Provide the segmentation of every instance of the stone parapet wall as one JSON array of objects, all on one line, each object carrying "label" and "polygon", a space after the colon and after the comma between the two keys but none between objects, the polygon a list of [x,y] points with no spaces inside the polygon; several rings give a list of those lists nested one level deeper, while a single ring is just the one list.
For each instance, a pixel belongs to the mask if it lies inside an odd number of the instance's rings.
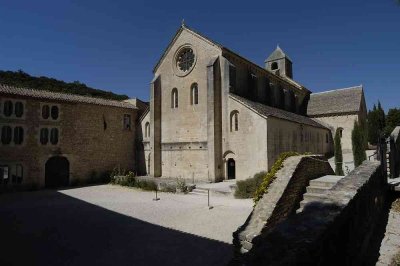
[{"label": "stone parapet wall", "polygon": [[306,206],[303,212],[292,216],[278,225],[273,230],[254,239],[252,250],[244,255],[242,264],[249,265],[363,265],[367,264],[369,243],[377,228],[377,221],[384,208],[387,186],[386,173],[379,162],[364,161],[361,165],[344,178],[325,194],[325,198],[317,202],[312,203]]},{"label": "stone parapet wall", "polygon": [[389,138],[388,153],[389,158],[388,163],[388,171],[390,175],[391,178],[394,178],[399,177],[400,171],[400,126],[399,126],[394,129]]},{"label": "stone parapet wall", "polygon": [[320,156],[293,156],[285,160],[283,166],[276,174],[276,178],[270,186],[267,193],[261,199],[257,204],[243,226],[240,227],[234,234],[234,241],[236,258],[240,260],[240,254],[248,252],[252,247],[254,239],[261,234],[265,234],[281,222],[291,215],[294,215],[299,206],[302,196],[305,192],[310,180],[334,173],[328,162]]}]

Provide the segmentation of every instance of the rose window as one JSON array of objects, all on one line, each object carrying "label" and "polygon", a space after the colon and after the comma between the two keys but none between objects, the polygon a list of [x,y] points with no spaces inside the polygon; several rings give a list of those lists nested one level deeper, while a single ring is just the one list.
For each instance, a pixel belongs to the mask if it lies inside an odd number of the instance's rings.
[{"label": "rose window", "polygon": [[193,65],[195,60],[195,56],[193,52],[193,49],[189,48],[185,48],[181,50],[177,57],[177,65],[180,70],[184,72],[186,72],[190,70]]}]

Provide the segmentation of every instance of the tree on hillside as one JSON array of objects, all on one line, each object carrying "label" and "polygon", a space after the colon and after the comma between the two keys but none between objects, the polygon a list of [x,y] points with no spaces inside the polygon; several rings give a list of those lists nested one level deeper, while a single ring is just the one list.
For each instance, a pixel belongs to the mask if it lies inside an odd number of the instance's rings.
[{"label": "tree on hillside", "polygon": [[385,113],[381,105],[380,101],[378,101],[378,106],[377,108],[378,116],[379,127],[381,131],[382,133],[386,125],[386,120]]},{"label": "tree on hillside", "polygon": [[386,117],[386,126],[384,132],[385,130],[385,136],[389,136],[396,126],[400,126],[400,109],[396,108],[392,108],[391,110],[390,108]]},{"label": "tree on hillside", "polygon": [[20,69],[16,72],[10,71],[0,71],[0,84],[2,84],[17,87],[27,88],[39,90],[44,90],[48,91],[65,93],[82,95],[86,96],[102,98],[116,100],[124,100],[128,99],[128,96],[115,94],[109,91],[100,90],[89,87],[83,83],[76,81],[69,83],[59,80],[42,76],[38,77],[32,76]]},{"label": "tree on hillside", "polygon": [[344,175],[343,168],[343,156],[342,152],[341,139],[340,134],[338,129],[336,129],[336,131],[334,139],[334,147],[335,165],[335,174],[338,175]]},{"label": "tree on hillside", "polygon": [[356,120],[352,131],[352,146],[354,162],[355,167],[357,167],[362,164],[362,162],[366,160],[365,144],[364,140],[364,136],[362,128],[360,126]]},{"label": "tree on hillside", "polygon": [[373,145],[377,144],[379,138],[380,138],[384,131],[385,125],[385,113],[379,101],[378,103],[378,108],[374,103],[373,109],[368,112],[367,121],[367,125],[368,131],[367,129],[368,142]]}]

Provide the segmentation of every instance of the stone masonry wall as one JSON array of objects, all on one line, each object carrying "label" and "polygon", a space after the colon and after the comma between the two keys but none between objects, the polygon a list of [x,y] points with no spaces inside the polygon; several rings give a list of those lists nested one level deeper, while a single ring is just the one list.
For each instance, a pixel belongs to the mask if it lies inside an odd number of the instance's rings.
[{"label": "stone masonry wall", "polygon": [[388,169],[390,173],[390,177],[393,178],[399,177],[400,171],[400,126],[399,126],[394,129],[389,138],[389,151],[388,149],[389,155],[389,160]]},{"label": "stone masonry wall", "polygon": [[251,251],[244,255],[244,264],[249,265],[365,265],[369,255],[367,251],[372,237],[377,227],[377,221],[383,210],[387,188],[386,174],[379,162],[366,161],[339,182],[325,194],[325,199],[318,202],[314,202],[305,207],[304,211],[287,219],[270,232],[253,240],[253,247]]},{"label": "stone masonry wall", "polygon": [[[124,169],[135,170],[135,132],[136,110],[132,109],[90,104],[73,103],[25,98],[0,96],[0,102],[7,98],[24,102],[24,114],[22,118],[7,118],[0,116],[0,127],[5,126],[20,126],[24,128],[24,138],[21,145],[17,145],[12,142],[6,145],[0,143],[0,165],[5,165],[10,167],[11,174],[14,174],[16,164],[23,166],[23,176],[21,184],[7,184],[8,187],[15,187],[28,188],[45,186],[45,166],[48,159],[54,156],[64,156],[69,162],[69,183],[85,182],[95,170],[98,176],[107,171],[111,171],[114,167],[119,166]],[[40,128],[57,128],[59,132],[58,143],[54,146],[49,142],[44,146],[40,141]],[[44,120],[41,115],[41,106],[45,104],[59,107],[59,117],[55,120],[50,119]],[[129,114],[131,118],[131,130],[124,129],[123,119],[125,114]]]},{"label": "stone masonry wall", "polygon": [[282,168],[277,173],[275,179],[268,189],[268,191],[257,204],[243,226],[240,227],[234,234],[235,255],[240,261],[240,254],[248,252],[252,248],[254,239],[261,234],[265,234],[275,227],[279,223],[295,213],[299,206],[302,196],[305,192],[310,180],[334,173],[328,162],[320,156],[293,156],[285,160]]}]

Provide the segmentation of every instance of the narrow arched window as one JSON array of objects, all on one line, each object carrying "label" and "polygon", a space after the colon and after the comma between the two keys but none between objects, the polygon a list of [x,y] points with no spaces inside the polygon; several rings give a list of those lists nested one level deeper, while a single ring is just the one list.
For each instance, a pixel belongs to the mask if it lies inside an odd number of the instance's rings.
[{"label": "narrow arched window", "polygon": [[14,128],[14,143],[18,145],[22,144],[24,139],[24,131],[22,127],[17,126],[17,127]]},{"label": "narrow arched window", "polygon": [[2,144],[8,145],[9,144],[10,144],[12,137],[12,130],[10,126],[4,126],[2,127],[1,136],[1,140]]},{"label": "narrow arched window", "polygon": [[178,92],[177,88],[173,88],[171,95],[171,108],[178,108]]},{"label": "narrow arched window", "polygon": [[20,118],[20,116],[21,118],[24,112],[24,106],[22,102],[16,102],[15,105],[15,113],[16,117]]},{"label": "narrow arched window", "polygon": [[59,110],[57,106],[52,106],[51,109],[51,116],[53,120],[57,120],[59,115]]},{"label": "narrow arched window", "polygon": [[275,70],[278,69],[278,63],[277,62],[273,62],[271,65],[271,70]]},{"label": "narrow arched window", "polygon": [[340,127],[336,130],[338,130],[339,136],[341,139],[343,135],[343,128]]},{"label": "narrow arched window", "polygon": [[150,126],[149,122],[146,122],[145,127],[145,135],[146,139],[148,137],[150,137]]},{"label": "narrow arched window", "polygon": [[42,145],[46,145],[48,142],[49,132],[48,128],[42,128],[40,131],[40,141]]},{"label": "narrow arched window", "polygon": [[8,117],[12,115],[13,111],[13,103],[10,101],[5,101],[4,104],[3,112],[6,117]]},{"label": "narrow arched window", "polygon": [[55,145],[57,144],[59,140],[57,139],[59,138],[58,133],[58,129],[56,128],[52,128],[50,132],[50,140],[51,144]]},{"label": "narrow arched window", "polygon": [[48,105],[43,105],[42,108],[42,118],[44,119],[48,119],[50,115],[50,109]]},{"label": "narrow arched window", "polygon": [[193,83],[191,87],[191,102],[190,100],[191,105],[197,105],[198,103],[198,85],[197,83]]},{"label": "narrow arched window", "polygon": [[230,130],[231,132],[236,131],[238,131],[238,112],[239,111],[235,110],[231,112],[230,119]]}]

